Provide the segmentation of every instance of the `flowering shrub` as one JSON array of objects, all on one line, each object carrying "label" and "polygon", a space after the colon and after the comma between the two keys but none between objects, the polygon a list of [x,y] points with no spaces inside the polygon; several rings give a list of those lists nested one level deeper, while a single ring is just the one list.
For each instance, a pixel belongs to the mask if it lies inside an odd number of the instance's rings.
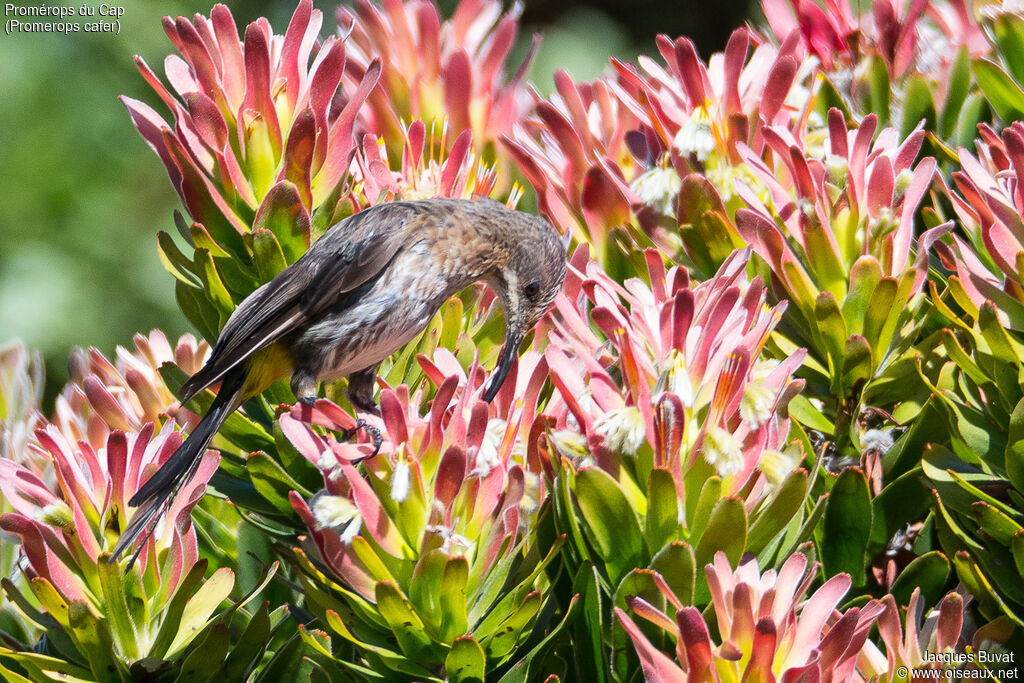
[{"label": "flowering shrub", "polygon": [[659,576],[660,597],[677,611],[673,619],[639,596],[628,601],[633,612],[676,635],[679,665],[655,648],[624,610],[616,608],[616,617],[625,627],[640,656],[646,680],[707,680],[719,682],[747,680],[799,680],[801,676],[814,680],[867,681],[880,672],[862,654],[870,630],[884,609],[876,600],[834,616],[833,612],[850,586],[849,576],[837,575],[828,580],[809,597],[804,599],[815,569],[803,554],[793,554],[778,571],[760,573],[756,562],[741,563],[734,572],[721,551],[706,568],[721,645],[714,647],[706,624],[698,609],[684,605]]},{"label": "flowering shrub", "polygon": [[[322,11],[301,0],[282,35],[261,18],[239,31],[228,9],[163,22],[174,49],[160,78],[139,58],[136,66],[169,113],[124,96],[131,121],[159,158],[188,215],[175,214],[180,240],[161,232],[157,242],[182,310],[205,341],[153,332],[108,359],[95,348],[72,353],[69,384],[46,406],[38,355],[17,344],[0,347],[0,676],[11,681],[217,680],[498,681],[898,681],[937,665],[923,653],[1012,652],[1024,649],[1024,279],[1024,156],[1024,18],[1014,3],[892,2],[763,0],[767,28],[742,27],[705,60],[687,37],[657,36],[658,58],[612,59],[605,75],[585,84],[558,70],[549,98],[524,82],[524,66],[510,65],[522,10],[490,0],[463,0],[448,19],[431,2],[361,1],[337,11],[339,32],[321,37]],[[373,204],[440,196],[536,206],[567,239],[565,284],[492,403],[482,400],[504,327],[488,287],[477,284],[445,301],[421,334],[379,367],[380,407],[361,418],[381,435],[378,452],[338,382],[307,406],[279,382],[229,416],[190,480],[157,522],[135,562],[109,563],[111,549],[136,511],[126,503],[209,409],[215,392],[176,399],[239,302],[301,256],[330,225]]]}]

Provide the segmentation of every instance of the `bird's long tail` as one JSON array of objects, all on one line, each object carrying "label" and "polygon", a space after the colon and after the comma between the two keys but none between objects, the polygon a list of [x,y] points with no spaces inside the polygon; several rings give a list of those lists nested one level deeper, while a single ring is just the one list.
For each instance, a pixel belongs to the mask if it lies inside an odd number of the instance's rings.
[{"label": "bird's long tail", "polygon": [[138,490],[128,502],[129,506],[139,508],[134,514],[130,523],[121,534],[109,560],[114,563],[120,555],[141,537],[141,541],[127,568],[131,568],[148,539],[154,531],[159,516],[168,509],[179,491],[194,475],[207,447],[226,419],[241,403],[245,374],[241,369],[225,378],[219,392],[208,411],[189,436],[162,466]]}]

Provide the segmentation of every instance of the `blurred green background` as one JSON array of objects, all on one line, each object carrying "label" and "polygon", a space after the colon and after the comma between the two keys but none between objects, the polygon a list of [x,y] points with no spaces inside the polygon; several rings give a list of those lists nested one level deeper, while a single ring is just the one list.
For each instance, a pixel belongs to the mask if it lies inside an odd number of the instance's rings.
[{"label": "blurred green background", "polygon": [[[66,361],[73,346],[95,346],[109,356],[118,344],[130,346],[133,334],[159,327],[172,339],[191,329],[175,306],[172,279],[159,264],[155,238],[158,230],[173,230],[172,211],[180,206],[161,164],[136,133],[116,96],[123,93],[147,101],[163,114],[165,110],[133,67],[132,56],[139,53],[161,75],[163,58],[173,49],[161,26],[161,16],[210,12],[211,0],[148,2],[125,0],[120,34],[0,34],[0,289],[0,343],[16,338],[43,350],[47,363],[47,404],[66,380]],[[543,93],[550,89],[553,69],[566,68],[577,79],[590,79],[603,72],[610,54],[632,60],[639,51],[655,55],[654,36],[659,33],[691,36],[705,55],[722,48],[729,32],[753,10],[748,0],[722,0],[713,5],[689,0],[591,0],[587,2],[526,2],[522,18],[524,40],[539,29],[545,36],[531,70],[531,79]],[[282,34],[295,2],[273,2],[227,2],[240,26],[264,14]],[[325,14],[325,30],[334,30],[333,3],[314,2]],[[47,0],[46,4],[80,7],[81,2]],[[448,14],[457,2],[442,0],[441,7]]]}]

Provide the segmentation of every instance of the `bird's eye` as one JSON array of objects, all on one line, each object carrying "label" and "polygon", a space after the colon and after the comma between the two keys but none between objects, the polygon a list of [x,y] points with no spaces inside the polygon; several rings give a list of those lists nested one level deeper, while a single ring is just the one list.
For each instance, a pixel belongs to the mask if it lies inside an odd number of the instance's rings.
[{"label": "bird's eye", "polygon": [[536,297],[540,290],[540,283],[535,281],[526,285],[523,290],[525,295],[530,298]]}]

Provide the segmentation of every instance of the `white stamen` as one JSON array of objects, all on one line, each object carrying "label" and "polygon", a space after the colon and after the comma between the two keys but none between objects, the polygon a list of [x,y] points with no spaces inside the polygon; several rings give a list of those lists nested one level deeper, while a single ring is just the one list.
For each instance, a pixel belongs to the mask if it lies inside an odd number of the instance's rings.
[{"label": "white stamen", "polygon": [[703,456],[708,463],[715,467],[720,476],[726,477],[739,472],[743,465],[743,450],[741,441],[733,434],[717,426],[711,426],[705,435],[702,450]]},{"label": "white stamen", "polygon": [[396,465],[392,475],[390,496],[393,500],[398,503],[404,502],[408,496],[410,485],[410,469],[408,464],[404,459],[400,459]]},{"label": "white stamen", "polygon": [[634,406],[630,406],[610,411],[598,418],[594,424],[594,430],[604,438],[605,444],[609,449],[622,452],[629,455],[635,455],[646,438],[645,424],[639,409]]}]

